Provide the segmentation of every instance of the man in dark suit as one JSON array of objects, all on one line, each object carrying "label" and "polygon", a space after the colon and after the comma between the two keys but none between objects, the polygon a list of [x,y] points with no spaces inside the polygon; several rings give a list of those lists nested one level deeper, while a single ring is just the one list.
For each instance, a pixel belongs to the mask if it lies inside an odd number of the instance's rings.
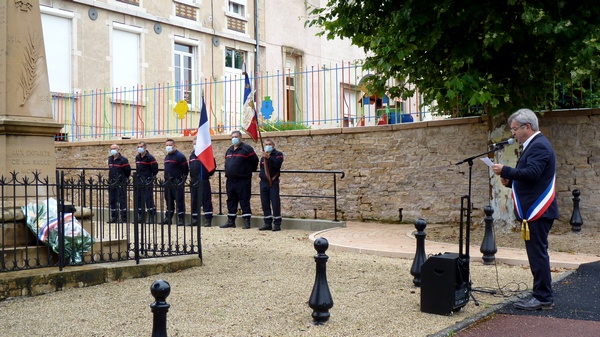
[{"label": "man in dark suit", "polygon": [[537,118],[534,112],[528,109],[520,109],[511,115],[508,120],[513,137],[524,147],[515,169],[501,164],[495,164],[491,167],[495,174],[500,175],[503,186],[512,187],[515,215],[521,225],[530,267],[534,280],[532,298],[519,300],[514,304],[515,308],[525,310],[551,309],[553,305],[553,293],[551,285],[552,281],[548,251],[548,235],[555,219],[559,217],[558,207],[555,194],[556,172],[556,159],[554,151],[548,139],[540,133]]}]

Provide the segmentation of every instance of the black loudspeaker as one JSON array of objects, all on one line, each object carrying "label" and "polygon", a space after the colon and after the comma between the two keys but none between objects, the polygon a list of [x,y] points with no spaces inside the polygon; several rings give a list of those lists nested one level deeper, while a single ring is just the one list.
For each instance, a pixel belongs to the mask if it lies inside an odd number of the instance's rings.
[{"label": "black loudspeaker", "polygon": [[448,315],[466,305],[469,299],[468,287],[469,277],[468,263],[456,253],[445,253],[429,257],[423,264],[421,268],[421,311],[428,313]]}]

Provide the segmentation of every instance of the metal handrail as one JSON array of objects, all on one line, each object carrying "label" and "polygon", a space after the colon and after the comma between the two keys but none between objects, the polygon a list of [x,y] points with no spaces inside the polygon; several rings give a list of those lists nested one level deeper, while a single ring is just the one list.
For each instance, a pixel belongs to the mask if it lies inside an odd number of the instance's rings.
[{"label": "metal handrail", "polygon": [[[334,221],[339,221],[338,216],[338,207],[337,178],[343,179],[345,176],[345,171],[321,170],[281,170],[281,175],[290,174],[324,174],[328,175],[331,174],[333,178],[333,190],[332,195],[300,194],[281,194],[280,197],[285,198],[296,198],[319,199],[333,199],[333,207]],[[212,195],[218,195],[219,215],[223,215],[224,197],[226,198],[226,192],[224,189],[224,178],[223,178],[225,171],[222,169],[217,169],[216,172],[218,176],[218,191],[213,191]],[[86,175],[86,171],[108,171],[108,168],[103,167],[99,168],[62,167],[57,167],[57,170],[77,170],[81,171],[83,175]],[[261,195],[258,193],[252,193],[253,196]],[[163,172],[165,169],[159,169],[159,172]],[[185,191],[189,193],[189,187]],[[253,172],[258,174],[258,170]],[[131,171],[135,171],[134,167]]]}]

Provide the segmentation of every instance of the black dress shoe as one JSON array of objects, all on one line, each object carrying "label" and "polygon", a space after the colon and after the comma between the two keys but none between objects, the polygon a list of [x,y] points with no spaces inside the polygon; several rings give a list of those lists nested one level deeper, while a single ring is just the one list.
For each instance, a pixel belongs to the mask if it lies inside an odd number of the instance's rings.
[{"label": "black dress shoe", "polygon": [[540,310],[551,310],[553,306],[553,302],[542,302],[533,297],[532,298],[526,301],[517,301],[513,306],[517,309],[531,311]]},{"label": "black dress shoe", "polygon": [[513,302],[513,306],[517,304],[518,303],[524,304],[525,303],[529,301],[529,299],[527,298],[519,298],[514,304]]}]

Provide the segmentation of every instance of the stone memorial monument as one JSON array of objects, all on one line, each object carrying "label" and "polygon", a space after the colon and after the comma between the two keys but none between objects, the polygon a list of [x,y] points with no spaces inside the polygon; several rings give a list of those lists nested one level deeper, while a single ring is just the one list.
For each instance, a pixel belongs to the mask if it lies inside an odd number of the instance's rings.
[{"label": "stone memorial monument", "polygon": [[54,135],[60,132],[62,125],[54,121],[53,117],[43,37],[39,4],[39,0],[1,0],[0,5],[0,176],[9,177],[11,172],[15,171],[22,177],[36,171],[40,172],[42,177],[49,177],[51,182],[55,180],[56,158],[55,154]]}]

